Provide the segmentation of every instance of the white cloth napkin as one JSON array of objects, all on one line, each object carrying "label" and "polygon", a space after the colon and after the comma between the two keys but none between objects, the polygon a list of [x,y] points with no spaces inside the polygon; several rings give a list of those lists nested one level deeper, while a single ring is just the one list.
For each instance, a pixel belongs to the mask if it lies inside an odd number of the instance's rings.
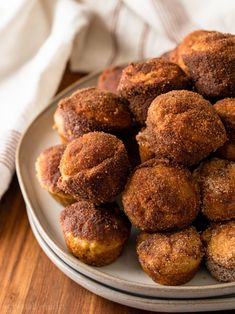
[{"label": "white cloth napkin", "polygon": [[22,133],[32,119],[45,107],[57,88],[68,60],[73,71],[91,71],[104,68],[109,65],[156,56],[174,47],[188,32],[199,28],[212,29],[227,32],[235,33],[235,2],[230,0],[134,0],[86,0],[82,1],[70,0],[0,0],[0,103],[0,172],[1,176],[0,187],[0,198],[8,187],[14,171],[14,163],[16,146]]}]

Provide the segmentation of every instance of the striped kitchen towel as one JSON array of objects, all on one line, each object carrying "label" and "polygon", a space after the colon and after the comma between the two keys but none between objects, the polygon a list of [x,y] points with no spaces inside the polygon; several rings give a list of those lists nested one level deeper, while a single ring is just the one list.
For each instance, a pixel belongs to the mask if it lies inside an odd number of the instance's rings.
[{"label": "striped kitchen towel", "polygon": [[66,65],[69,59],[72,71],[91,71],[101,69],[111,64],[115,64],[157,56],[174,47],[190,31],[200,28],[235,33],[235,2],[230,0],[124,0],[20,0],[11,0],[9,6],[9,1],[1,1],[0,6],[0,40],[1,44],[0,57],[0,170],[1,177],[0,186],[0,198],[8,187],[14,171],[14,163],[16,147],[22,133],[29,123],[47,104],[49,100],[55,93]]}]

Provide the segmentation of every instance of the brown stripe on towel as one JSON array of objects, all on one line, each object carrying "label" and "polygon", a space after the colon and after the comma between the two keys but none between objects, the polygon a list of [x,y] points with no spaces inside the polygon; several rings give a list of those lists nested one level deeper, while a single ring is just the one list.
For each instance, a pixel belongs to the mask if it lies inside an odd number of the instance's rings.
[{"label": "brown stripe on towel", "polygon": [[7,166],[8,170],[9,169],[12,173],[14,169],[14,166],[10,160],[9,162],[9,159],[5,157],[1,156],[0,157],[0,163],[5,164],[3,165]]},{"label": "brown stripe on towel", "polygon": [[0,137],[1,142],[4,146],[5,145],[8,143],[11,145],[16,146],[20,139],[20,137],[19,137],[14,134],[4,134],[4,135]]},{"label": "brown stripe on towel", "polygon": [[113,49],[112,54],[108,62],[108,65],[112,65],[117,57],[119,50],[117,38],[116,32],[118,21],[123,4],[121,0],[119,0],[116,6],[115,7],[113,12],[112,23],[110,30],[112,38],[113,44]]},{"label": "brown stripe on towel", "polygon": [[8,131],[8,132],[4,134],[4,138],[2,135],[1,140],[1,142],[4,143],[9,142],[15,144],[17,144],[21,136],[21,133],[17,131],[13,130],[12,130]]},{"label": "brown stripe on towel", "polygon": [[166,34],[169,39],[176,44],[180,41],[179,40],[177,34],[178,33],[175,33],[173,24],[172,23],[172,18],[169,14],[168,10],[165,7],[165,1],[157,0],[152,0],[152,3],[155,11],[160,19]]},{"label": "brown stripe on towel", "polygon": [[15,156],[15,152],[13,152],[9,150],[6,148],[5,147],[4,151],[0,152],[0,158],[3,157],[3,158],[7,158],[8,161],[12,163],[13,162],[14,164]]},{"label": "brown stripe on towel", "polygon": [[10,160],[9,156],[5,155],[2,155],[1,153],[0,158],[0,163],[3,163],[6,167],[6,164],[8,168],[12,173],[14,169],[14,157],[13,159],[11,158]]},{"label": "brown stripe on towel", "polygon": [[2,159],[1,158],[0,156],[0,164],[3,164],[12,174],[13,168],[11,166],[6,160]]},{"label": "brown stripe on towel", "polygon": [[20,138],[21,137],[21,133],[18,131],[13,129],[9,131],[11,132],[10,133],[14,134],[18,137]]},{"label": "brown stripe on towel", "polygon": [[10,165],[12,169],[14,168],[15,160],[15,153],[13,153],[7,150],[6,150],[0,153],[0,160],[5,160]]},{"label": "brown stripe on towel", "polygon": [[4,137],[2,136],[0,140],[1,141],[1,145],[0,150],[1,148],[0,155],[0,163],[4,164],[11,172],[14,170],[15,160],[15,154],[17,145],[21,136],[21,133],[15,130],[9,130],[5,135],[4,133]]},{"label": "brown stripe on towel", "polygon": [[150,31],[150,28],[148,23],[144,23],[143,30],[140,38],[139,47],[139,59],[141,60],[145,58],[145,48],[148,35]]},{"label": "brown stripe on towel", "polygon": [[13,135],[15,134],[12,134],[8,135],[2,135],[4,136],[0,137],[1,141],[1,143],[4,145],[8,143],[12,144],[13,145],[17,144],[20,138],[19,136],[19,138],[15,136]]},{"label": "brown stripe on towel", "polygon": [[9,143],[5,143],[4,146],[4,151],[8,151],[12,154],[15,155],[16,150],[16,146],[14,145],[13,147],[13,144]]},{"label": "brown stripe on towel", "polygon": [[15,140],[13,141],[12,139],[7,142],[2,141],[2,145],[0,153],[0,156],[4,151],[4,153],[6,152],[10,154],[15,155],[17,145],[19,140]]},{"label": "brown stripe on towel", "polygon": [[176,34],[179,42],[182,41],[185,36],[190,32],[199,28],[201,28],[193,22],[190,18],[187,12],[182,4],[180,0],[174,0],[174,10],[172,10],[172,1],[170,0],[165,0],[164,2],[165,8],[166,8],[168,12],[170,12],[175,34]]}]

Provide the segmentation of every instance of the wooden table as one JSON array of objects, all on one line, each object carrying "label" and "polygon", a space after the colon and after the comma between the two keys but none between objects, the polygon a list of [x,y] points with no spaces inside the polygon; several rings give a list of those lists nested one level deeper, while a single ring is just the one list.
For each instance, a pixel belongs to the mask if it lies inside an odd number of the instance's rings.
[{"label": "wooden table", "polygon": [[[14,176],[12,183],[8,191],[1,200],[0,207],[0,314],[9,313],[9,314],[32,313],[60,313],[73,314],[77,313],[82,314],[110,314],[151,313],[144,311],[138,310],[123,306],[104,299],[93,294],[76,284],[57,269],[40,248],[30,228],[28,221],[24,202],[19,187],[16,176]],[[59,90],[64,88],[79,78],[81,74],[72,74],[66,69]],[[220,313],[231,313],[234,311],[225,311]]]}]

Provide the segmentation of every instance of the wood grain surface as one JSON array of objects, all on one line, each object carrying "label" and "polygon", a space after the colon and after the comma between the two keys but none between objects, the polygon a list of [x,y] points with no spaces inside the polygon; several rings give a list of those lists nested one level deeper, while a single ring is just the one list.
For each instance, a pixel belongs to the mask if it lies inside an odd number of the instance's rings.
[{"label": "wood grain surface", "polygon": [[[106,314],[124,314],[151,313],[145,311],[133,309],[104,299],[93,294],[76,284],[57,269],[40,248],[30,228],[28,221],[24,202],[19,187],[16,176],[14,176],[11,186],[0,202],[0,314],[41,313],[60,313],[73,314],[77,313]],[[62,80],[59,90],[64,88],[82,76],[81,74],[73,74],[67,69]],[[234,313],[234,311],[215,312],[218,313]]]}]

